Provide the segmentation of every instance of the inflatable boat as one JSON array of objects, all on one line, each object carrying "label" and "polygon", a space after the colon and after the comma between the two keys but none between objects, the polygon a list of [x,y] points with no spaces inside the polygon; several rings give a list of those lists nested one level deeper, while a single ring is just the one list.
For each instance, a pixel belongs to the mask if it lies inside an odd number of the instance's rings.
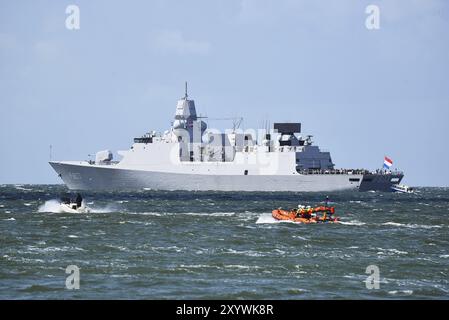
[{"label": "inflatable boat", "polygon": [[280,221],[290,221],[298,223],[310,224],[317,223],[339,223],[339,218],[331,216],[335,213],[335,207],[316,207],[314,208],[300,208],[296,210],[294,209],[289,211],[281,209],[281,208],[273,210],[272,213],[273,218]]}]

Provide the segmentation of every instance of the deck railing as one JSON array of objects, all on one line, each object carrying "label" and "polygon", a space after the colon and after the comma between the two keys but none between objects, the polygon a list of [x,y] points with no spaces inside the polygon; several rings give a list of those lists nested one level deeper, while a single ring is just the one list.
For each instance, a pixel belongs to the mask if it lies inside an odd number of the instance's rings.
[{"label": "deck railing", "polygon": [[394,175],[399,175],[404,173],[402,171],[394,170],[395,171],[387,170],[383,170],[379,169],[372,171],[370,171],[366,169],[333,169],[329,170],[317,169],[297,169],[297,172],[301,174],[344,174],[348,175],[355,174],[353,175],[368,174],[373,174]]}]

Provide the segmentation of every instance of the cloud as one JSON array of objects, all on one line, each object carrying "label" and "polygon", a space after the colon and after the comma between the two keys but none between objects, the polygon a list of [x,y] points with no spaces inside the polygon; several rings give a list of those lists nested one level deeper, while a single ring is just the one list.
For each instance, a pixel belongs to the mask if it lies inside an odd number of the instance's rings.
[{"label": "cloud", "polygon": [[163,30],[163,31],[154,32],[151,36],[150,41],[150,46],[154,49],[161,52],[166,53],[187,54],[202,55],[206,55],[210,52],[211,48],[210,43],[203,41],[192,40],[186,39],[182,33],[178,31]]}]

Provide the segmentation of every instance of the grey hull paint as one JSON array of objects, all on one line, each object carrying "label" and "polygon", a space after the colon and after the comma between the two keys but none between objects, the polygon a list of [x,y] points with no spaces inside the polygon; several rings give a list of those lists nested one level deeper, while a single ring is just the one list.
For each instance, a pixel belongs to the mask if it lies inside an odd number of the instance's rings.
[{"label": "grey hull paint", "polygon": [[[60,176],[69,189],[76,190],[141,190],[145,188],[157,190],[224,191],[286,191],[309,192],[349,190],[374,190],[390,191],[391,182],[388,175],[370,175],[369,181],[365,181],[365,176],[361,175],[334,174],[288,175],[215,175],[185,174],[149,171],[123,169],[106,166],[94,166],[78,165],[54,162],[49,163]],[[348,179],[359,179],[359,181],[352,181]]]},{"label": "grey hull paint", "polygon": [[400,183],[403,177],[403,174],[393,174],[389,175],[381,174],[365,174],[359,188],[360,191],[369,191],[374,190],[379,191],[392,192],[392,185]]}]

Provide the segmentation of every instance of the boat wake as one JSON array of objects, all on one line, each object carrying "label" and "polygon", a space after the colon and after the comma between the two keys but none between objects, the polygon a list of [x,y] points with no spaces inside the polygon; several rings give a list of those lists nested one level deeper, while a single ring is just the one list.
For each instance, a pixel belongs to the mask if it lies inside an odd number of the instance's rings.
[{"label": "boat wake", "polygon": [[53,200],[49,200],[47,201],[42,205],[38,208],[38,212],[43,213],[59,213],[63,212],[61,210],[59,201],[58,201],[54,199]]},{"label": "boat wake", "polygon": [[[64,210],[62,210],[59,200],[54,199],[46,201],[43,205],[42,205],[38,208],[38,212],[41,213],[64,213]],[[95,207],[89,206],[89,212],[92,213],[105,213],[114,212],[116,211],[112,205],[108,205],[104,207]]]},{"label": "boat wake", "polygon": [[287,223],[296,223],[296,222],[285,220],[277,220],[274,218],[273,217],[271,213],[265,213],[261,215],[256,222],[256,224],[268,224]]}]

